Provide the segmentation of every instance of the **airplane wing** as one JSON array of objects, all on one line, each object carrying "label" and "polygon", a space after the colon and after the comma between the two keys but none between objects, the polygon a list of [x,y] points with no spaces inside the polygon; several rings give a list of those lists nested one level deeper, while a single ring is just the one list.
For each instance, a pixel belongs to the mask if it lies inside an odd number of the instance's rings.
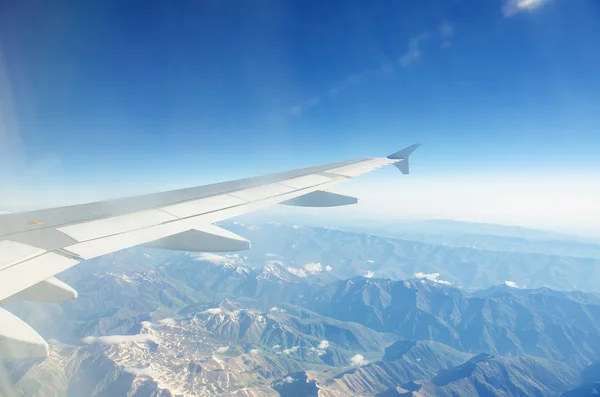
[{"label": "airplane wing", "polygon": [[[357,203],[355,198],[327,192],[332,185],[388,165],[393,165],[407,175],[409,155],[420,145],[413,145],[387,157],[365,158],[334,163],[253,178],[115,200],[12,214],[0,215],[0,304],[13,297],[42,302],[55,302],[77,298],[77,291],[53,276],[82,261],[138,245],[166,249],[192,251],[236,251],[250,248],[250,241],[212,224],[276,203],[296,206],[325,207]],[[47,357],[49,345],[22,320],[0,307],[0,357],[9,358]]]}]

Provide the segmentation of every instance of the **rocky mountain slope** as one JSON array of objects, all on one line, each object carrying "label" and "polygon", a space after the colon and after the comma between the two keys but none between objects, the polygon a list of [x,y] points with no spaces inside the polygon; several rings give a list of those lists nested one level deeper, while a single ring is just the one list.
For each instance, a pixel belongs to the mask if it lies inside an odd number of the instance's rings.
[{"label": "rocky mountain slope", "polygon": [[[578,375],[600,359],[600,297],[594,293],[518,287],[529,277],[536,277],[536,270],[558,281],[563,273],[553,271],[560,266],[587,266],[592,280],[599,267],[594,260],[496,252],[460,247],[450,247],[322,228],[290,227],[275,224],[255,226],[236,224],[231,227],[256,243],[251,251],[234,254],[187,253],[134,248],[86,262],[60,275],[80,292],[79,300],[60,304],[13,302],[7,307],[35,326],[52,344],[51,357],[42,363],[4,363],[18,396],[236,396],[315,395],[334,397],[352,395],[558,395],[562,393],[584,393],[596,387],[594,377]],[[486,285],[493,280],[503,280],[484,289],[470,290],[458,286]],[[535,268],[512,273],[513,267],[528,266],[532,260]]]}]

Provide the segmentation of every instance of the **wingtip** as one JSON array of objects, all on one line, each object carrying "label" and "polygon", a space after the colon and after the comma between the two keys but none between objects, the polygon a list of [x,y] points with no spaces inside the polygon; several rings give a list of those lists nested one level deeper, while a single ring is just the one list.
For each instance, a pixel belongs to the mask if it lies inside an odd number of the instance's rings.
[{"label": "wingtip", "polygon": [[390,155],[386,158],[393,159],[398,159],[407,160],[410,155],[413,152],[421,145],[420,143],[416,143]]}]

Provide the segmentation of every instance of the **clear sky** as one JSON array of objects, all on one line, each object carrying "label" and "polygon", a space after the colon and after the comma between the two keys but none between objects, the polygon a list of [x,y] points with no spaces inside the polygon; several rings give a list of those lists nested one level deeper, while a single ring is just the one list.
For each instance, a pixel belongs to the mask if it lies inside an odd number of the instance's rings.
[{"label": "clear sky", "polygon": [[600,228],[600,219],[600,63],[600,0],[546,0],[292,1],[73,1],[0,1],[0,209],[42,207],[238,178],[357,157],[385,155],[418,141],[424,145],[414,154],[413,175],[404,178],[393,170],[379,171],[342,188],[366,197],[360,211],[414,216],[500,222],[538,226]]}]

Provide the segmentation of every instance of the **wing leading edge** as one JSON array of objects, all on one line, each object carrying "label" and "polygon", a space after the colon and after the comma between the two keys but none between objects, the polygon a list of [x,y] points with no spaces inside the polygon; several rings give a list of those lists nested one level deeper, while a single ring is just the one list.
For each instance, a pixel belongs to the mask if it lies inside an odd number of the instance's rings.
[{"label": "wing leading edge", "polygon": [[[408,158],[418,145],[413,145],[386,157],[363,158],[318,166],[259,177],[115,200],[13,214],[0,215],[0,304],[12,297],[48,302],[63,301],[77,296],[76,290],[52,277],[81,261],[138,245],[176,250],[197,251],[232,251],[250,248],[250,241],[212,224],[277,203],[300,206],[324,207],[357,203],[357,199],[328,192],[332,185],[389,165],[394,165],[404,173],[408,173]],[[49,348],[40,336],[20,319],[5,311],[0,311],[0,351],[3,358],[46,357]]]}]

